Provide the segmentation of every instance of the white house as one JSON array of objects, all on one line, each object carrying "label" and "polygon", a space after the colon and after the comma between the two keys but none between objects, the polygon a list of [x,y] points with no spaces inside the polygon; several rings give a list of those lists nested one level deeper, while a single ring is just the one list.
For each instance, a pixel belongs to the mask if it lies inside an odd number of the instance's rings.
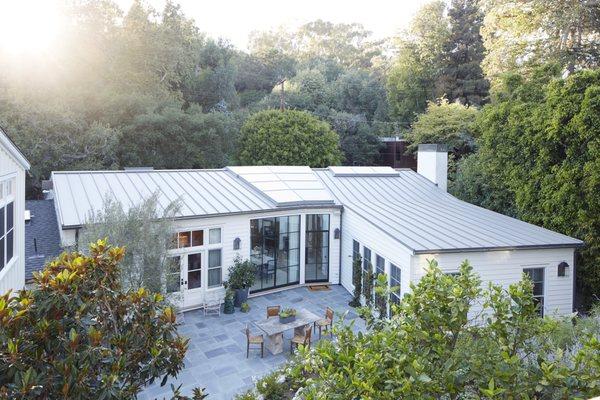
[{"label": "white house", "polygon": [[23,288],[25,284],[24,223],[25,197],[25,171],[30,169],[28,161],[0,127],[0,293],[3,294],[10,289],[17,290]]},{"label": "white house", "polygon": [[437,259],[445,272],[455,272],[462,261],[468,259],[484,281],[493,281],[506,285],[519,280],[524,271],[530,273],[536,282],[535,292],[546,313],[566,314],[572,311],[574,271],[574,252],[581,241],[460,201],[446,192],[447,151],[436,145],[425,145],[419,148],[419,172],[381,167],[331,167],[324,169],[290,166],[229,167],[215,170],[149,170],[54,172],[52,176],[55,205],[63,245],[73,245],[90,212],[101,208],[105,197],[110,196],[128,207],[157,191],[162,207],[179,198],[182,206],[177,220],[178,246],[171,252],[179,261],[180,286],[172,289],[182,292],[184,308],[199,307],[205,295],[221,291],[227,268],[237,255],[251,260],[258,267],[257,280],[251,292],[257,294],[288,287],[318,283],[340,284],[352,292],[352,261],[355,254],[362,254],[364,267],[387,273],[393,286],[401,287],[397,297],[409,290],[409,283],[422,277],[428,259]]}]

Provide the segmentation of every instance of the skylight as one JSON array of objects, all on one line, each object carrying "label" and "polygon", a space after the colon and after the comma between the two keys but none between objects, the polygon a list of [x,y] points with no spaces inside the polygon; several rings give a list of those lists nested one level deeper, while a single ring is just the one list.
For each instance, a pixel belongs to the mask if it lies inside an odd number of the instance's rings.
[{"label": "skylight", "polygon": [[334,200],[330,193],[323,185],[310,168],[305,166],[240,166],[226,168],[267,196],[279,206],[284,206],[294,204],[333,204]]},{"label": "skylight", "polygon": [[343,177],[395,177],[399,176],[399,172],[390,167],[371,166],[367,167],[359,166],[361,167],[353,166],[333,166],[328,168],[332,172],[334,176]]}]

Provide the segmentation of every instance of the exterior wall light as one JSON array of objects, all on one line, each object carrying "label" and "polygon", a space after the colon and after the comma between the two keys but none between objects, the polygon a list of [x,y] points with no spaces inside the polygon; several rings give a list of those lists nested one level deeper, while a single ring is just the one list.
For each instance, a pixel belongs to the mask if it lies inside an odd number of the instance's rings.
[{"label": "exterior wall light", "polygon": [[338,228],[337,227],[334,231],[334,239],[340,239],[340,229]]},{"label": "exterior wall light", "polygon": [[568,272],[569,264],[563,261],[564,262],[559,263],[558,268],[558,275],[559,277],[563,277],[568,276]]},{"label": "exterior wall light", "polygon": [[234,239],[233,244],[233,250],[239,250],[240,248],[241,243],[241,239],[238,237]]}]

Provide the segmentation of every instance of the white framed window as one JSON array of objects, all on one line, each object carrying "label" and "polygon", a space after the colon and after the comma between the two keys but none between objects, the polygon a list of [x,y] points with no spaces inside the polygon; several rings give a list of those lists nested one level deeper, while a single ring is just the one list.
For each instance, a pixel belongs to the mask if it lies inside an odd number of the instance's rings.
[{"label": "white framed window", "polygon": [[208,288],[218,287],[222,285],[222,249],[214,249],[208,251]]},{"label": "white framed window", "polygon": [[209,244],[217,244],[221,243],[221,228],[214,228],[209,230]]},{"label": "white framed window", "polygon": [[389,279],[390,288],[392,288],[390,295],[390,301],[395,304],[399,304],[401,300],[401,269],[394,264],[390,264],[390,281]]},{"label": "white framed window", "polygon": [[375,275],[385,274],[385,259],[382,257],[376,254],[376,266],[375,264],[376,270]]},{"label": "white framed window", "polygon": [[13,190],[14,184],[14,178],[11,178],[0,181],[0,271],[15,257],[14,249],[15,243],[15,231],[14,227],[15,219],[15,210]]},{"label": "white framed window", "polygon": [[544,296],[545,290],[545,269],[542,267],[535,268],[524,268],[523,272],[528,275],[531,280],[533,284],[533,296],[535,301],[538,305],[538,309],[540,316],[544,317],[544,308],[545,300]]}]

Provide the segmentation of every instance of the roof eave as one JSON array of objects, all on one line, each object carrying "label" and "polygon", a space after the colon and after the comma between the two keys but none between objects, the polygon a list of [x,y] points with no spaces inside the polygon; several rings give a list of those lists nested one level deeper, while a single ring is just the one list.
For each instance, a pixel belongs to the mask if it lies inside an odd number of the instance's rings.
[{"label": "roof eave", "polygon": [[585,242],[579,241],[578,242],[557,244],[524,245],[518,246],[508,246],[486,247],[460,248],[442,249],[436,249],[414,250],[415,255],[427,254],[448,253],[480,252],[487,251],[503,251],[526,250],[551,249],[558,248],[578,248],[583,246]]},{"label": "roof eave", "polygon": [[0,129],[0,142],[4,147],[8,149],[9,152],[25,170],[30,170],[30,164],[18,147],[12,140],[1,126]]}]

